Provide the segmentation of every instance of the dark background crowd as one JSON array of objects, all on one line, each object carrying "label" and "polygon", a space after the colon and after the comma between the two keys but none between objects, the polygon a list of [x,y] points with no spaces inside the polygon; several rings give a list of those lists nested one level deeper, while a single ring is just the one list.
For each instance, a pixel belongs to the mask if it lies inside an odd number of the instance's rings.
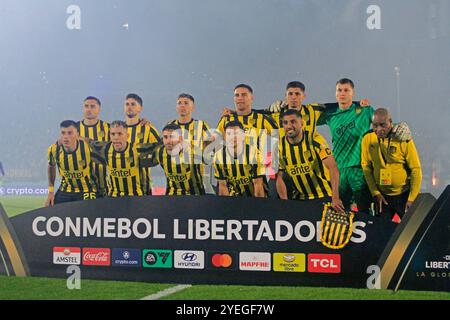
[{"label": "dark background crowd", "polygon": [[[335,83],[338,78],[348,77],[355,81],[357,98],[369,98],[374,107],[382,106],[390,109],[395,121],[405,121],[409,124],[420,155],[423,173],[422,192],[431,192],[437,197],[450,181],[450,132],[448,128],[450,116],[450,2],[446,0],[411,0],[383,1],[347,0],[343,1],[303,0],[245,0],[215,1],[201,0],[75,1],[48,1],[44,2],[3,0],[0,4],[0,35],[3,45],[0,55],[0,156],[5,172],[2,184],[46,184],[46,154],[48,146],[58,138],[59,124],[64,119],[80,120],[82,100],[90,94],[102,99],[101,119],[108,121],[123,118],[123,104],[126,93],[137,92],[144,100],[143,115],[160,130],[166,122],[177,117],[175,110],[176,97],[181,92],[190,92],[197,99],[194,117],[206,120],[213,128],[217,124],[223,106],[233,107],[233,88],[238,83],[248,83],[254,88],[255,108],[264,108],[284,96],[284,86],[288,81],[299,80],[306,84],[306,103],[335,101]],[[154,184],[164,185],[163,172],[154,170]],[[328,129],[324,127],[318,130],[331,141]],[[379,12],[379,25],[373,20]],[[78,5],[79,14],[70,5]]]}]

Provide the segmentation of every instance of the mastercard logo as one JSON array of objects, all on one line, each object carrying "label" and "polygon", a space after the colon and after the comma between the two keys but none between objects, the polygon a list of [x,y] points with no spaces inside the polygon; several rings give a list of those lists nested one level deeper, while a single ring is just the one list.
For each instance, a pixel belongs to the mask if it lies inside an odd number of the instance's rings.
[{"label": "mastercard logo", "polygon": [[223,267],[223,268],[227,268],[231,266],[233,261],[232,257],[228,254],[221,254],[217,253],[212,256],[211,261],[213,266],[218,268]]}]

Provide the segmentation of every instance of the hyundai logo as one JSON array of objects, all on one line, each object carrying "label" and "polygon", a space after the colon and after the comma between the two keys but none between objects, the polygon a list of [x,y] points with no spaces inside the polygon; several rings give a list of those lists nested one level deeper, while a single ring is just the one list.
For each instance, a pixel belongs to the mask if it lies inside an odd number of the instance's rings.
[{"label": "hyundai logo", "polygon": [[191,262],[196,260],[197,259],[197,255],[193,253],[185,253],[182,255],[182,259],[185,261],[187,261]]}]

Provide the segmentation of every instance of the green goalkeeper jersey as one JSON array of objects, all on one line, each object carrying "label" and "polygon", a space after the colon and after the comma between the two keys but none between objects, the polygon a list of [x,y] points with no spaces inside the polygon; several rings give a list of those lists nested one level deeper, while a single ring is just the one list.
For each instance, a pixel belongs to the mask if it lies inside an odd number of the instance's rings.
[{"label": "green goalkeeper jersey", "polygon": [[318,124],[327,124],[330,128],[332,136],[333,154],[336,160],[339,169],[356,166],[361,166],[361,143],[363,135],[370,129],[370,127],[374,110],[371,106],[367,107],[360,107],[359,105],[353,104],[346,110],[340,110],[337,103],[335,104],[330,104],[321,115]]}]

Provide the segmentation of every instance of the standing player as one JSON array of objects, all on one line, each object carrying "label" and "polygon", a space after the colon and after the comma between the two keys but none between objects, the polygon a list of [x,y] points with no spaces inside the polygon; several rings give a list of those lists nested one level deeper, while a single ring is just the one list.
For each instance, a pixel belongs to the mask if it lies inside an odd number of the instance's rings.
[{"label": "standing player", "polygon": [[[202,159],[206,146],[213,140],[213,136],[210,133],[210,127],[206,121],[194,119],[192,115],[195,108],[195,101],[192,95],[185,93],[180,93],[177,99],[177,103],[176,110],[179,116],[178,119],[170,121],[168,124],[174,124],[179,126],[183,137],[183,141],[190,144],[190,149],[195,155],[195,159]],[[205,175],[205,167],[202,161],[199,164],[202,175]],[[206,184],[204,185],[213,193],[210,182],[205,180]],[[208,176],[211,171],[211,167],[207,167],[206,170]]]},{"label": "standing player", "polygon": [[225,132],[225,146],[217,151],[215,154],[213,162],[215,170],[215,178],[219,181],[218,186],[218,194],[221,196],[237,196],[260,197],[266,197],[268,187],[265,178],[265,168],[263,164],[263,159],[255,144],[252,145],[246,142],[244,131],[244,126],[238,121],[231,121],[226,123],[224,128]]},{"label": "standing player", "polygon": [[318,124],[327,124],[330,128],[332,137],[333,153],[340,172],[340,196],[346,209],[349,210],[353,200],[356,204],[359,212],[368,213],[372,199],[364,177],[361,165],[361,141],[364,134],[369,130],[374,109],[370,106],[365,108],[358,106],[352,102],[355,93],[353,81],[345,78],[339,80],[336,84],[336,97],[338,104],[331,108],[327,108],[320,118]]},{"label": "standing player", "polygon": [[225,127],[228,122],[235,121],[239,121],[245,130],[247,142],[256,143],[260,150],[265,150],[267,139],[278,126],[273,119],[257,111],[252,109],[253,99],[253,90],[249,85],[243,84],[238,84],[234,90],[234,96],[235,112],[223,116],[219,122],[217,129],[223,137],[225,131]]},{"label": "standing player", "polygon": [[189,141],[184,141],[182,131],[179,125],[175,124],[168,124],[163,128],[162,133],[163,146],[159,148],[153,153],[151,158],[152,166],[161,165],[166,176],[166,195],[205,195],[205,191],[203,183],[202,170],[201,172],[202,155],[194,152]]},{"label": "standing player", "polygon": [[[84,99],[83,108],[83,120],[77,123],[80,137],[91,139],[89,140],[104,142],[109,141],[109,123],[99,119],[99,114],[101,110],[101,103],[99,99],[93,96],[89,96]],[[108,192],[107,174],[106,169],[101,163],[93,163],[94,173],[97,178],[99,189],[99,196],[106,196]]]},{"label": "standing player", "polygon": [[[96,199],[98,188],[93,170],[91,158],[91,152],[88,143],[79,139],[77,124],[71,120],[65,120],[60,125],[60,139],[61,143],[56,143],[50,146],[48,150],[48,185],[49,193],[45,205],[50,206],[60,203],[76,201],[81,200]],[[56,178],[56,167],[58,167],[61,178],[61,184],[55,196],[54,190],[54,186]]]},{"label": "standing player", "polygon": [[[234,97],[235,111],[224,115],[219,122],[217,129],[223,138],[225,132],[224,128],[227,123],[233,121],[239,121],[243,126],[245,133],[246,142],[260,150],[262,156],[263,156],[266,173],[269,177],[273,173],[271,169],[272,163],[272,155],[276,145],[272,139],[278,137],[278,125],[271,117],[252,109],[253,101],[253,90],[248,84],[238,84],[234,90]],[[271,183],[271,196],[275,193],[275,188],[274,183]]]},{"label": "standing player", "polygon": [[295,199],[300,200],[320,200],[322,202],[326,199],[331,197],[331,201],[334,209],[338,211],[344,211],[344,207],[339,196],[339,171],[333,156],[326,141],[320,134],[316,132],[308,140],[308,133],[303,130],[303,124],[301,113],[297,110],[290,109],[283,113],[282,118],[282,124],[286,134],[280,141],[279,148],[280,167],[277,176],[277,189],[281,199],[287,199],[288,197],[283,175],[286,174],[292,178],[296,193]]},{"label": "standing player", "polygon": [[[129,93],[126,97],[124,108],[127,127],[128,127],[128,141],[131,145],[155,143],[160,142],[159,134],[155,127],[151,123],[147,122],[145,124],[141,124],[140,118],[143,107],[143,102],[141,97],[133,93]],[[151,195],[152,191],[151,174],[150,168],[147,169],[143,178],[146,190],[146,194]]]}]

